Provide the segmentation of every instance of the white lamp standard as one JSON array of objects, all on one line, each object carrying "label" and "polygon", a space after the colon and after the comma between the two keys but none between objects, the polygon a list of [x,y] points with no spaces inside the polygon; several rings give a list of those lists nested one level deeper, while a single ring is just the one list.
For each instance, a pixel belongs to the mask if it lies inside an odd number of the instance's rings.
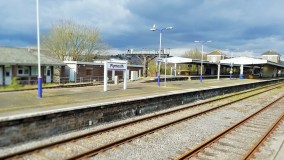
[{"label": "white lamp standard", "polygon": [[154,31],[159,31],[160,35],[159,51],[159,55],[158,66],[158,73],[157,77],[158,75],[158,79],[157,81],[159,87],[160,85],[160,65],[161,51],[162,37],[162,32],[165,30],[169,30],[173,29],[173,27],[169,27],[163,28],[160,29],[156,28],[155,23],[152,28],[149,30]]},{"label": "white lamp standard", "polygon": [[201,64],[200,77],[200,83],[202,83],[202,72],[203,58],[203,46],[205,43],[209,43],[213,41],[193,41],[196,43],[201,43],[202,50],[201,53],[202,53]]},{"label": "white lamp standard", "polygon": [[232,70],[233,64],[232,60],[233,56],[232,57],[233,53],[231,50],[231,55],[230,62],[231,60],[230,67],[230,80],[232,80],[232,78],[233,68]]},{"label": "white lamp standard", "polygon": [[233,51],[237,51],[240,49],[236,48],[238,49],[227,49],[230,53],[230,80],[232,80],[233,66],[234,65],[233,62]]},{"label": "white lamp standard", "polygon": [[38,98],[42,98],[42,82],[41,71],[40,56],[40,42],[39,27],[39,3],[38,1],[40,0],[36,0],[36,4],[37,18],[37,42],[38,50],[37,48],[38,52]]}]

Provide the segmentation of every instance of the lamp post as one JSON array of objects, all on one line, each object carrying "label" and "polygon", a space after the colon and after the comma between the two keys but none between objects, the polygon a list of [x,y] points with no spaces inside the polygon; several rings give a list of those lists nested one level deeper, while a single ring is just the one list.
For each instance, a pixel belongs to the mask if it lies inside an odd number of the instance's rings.
[{"label": "lamp post", "polygon": [[230,70],[230,80],[232,80],[232,76],[233,70],[232,69],[233,65],[232,60],[232,56],[233,52],[231,52],[231,56],[230,61],[231,61],[230,66],[231,67]]},{"label": "lamp post", "polygon": [[158,66],[158,76],[157,74],[158,78],[157,83],[159,87],[160,85],[160,66],[161,62],[160,64],[161,52],[162,37],[162,34],[165,29],[166,30],[172,30],[173,28],[174,27],[169,27],[158,29],[160,28],[156,28],[155,23],[152,28],[149,30],[154,31],[159,31],[160,35],[159,51],[159,55]]},{"label": "lamp post", "polygon": [[167,54],[165,57],[165,88],[166,86],[166,82],[167,74],[166,70],[167,72]]},{"label": "lamp post", "polygon": [[232,51],[229,50],[231,49],[226,49],[230,54],[230,71],[229,72],[230,76],[230,80],[232,80],[232,76],[233,70],[232,69],[233,65],[232,60]]},{"label": "lamp post", "polygon": [[[232,61],[233,55],[233,51],[237,51],[240,49],[238,48],[236,49],[227,49],[230,53],[230,80],[232,80],[232,79],[233,67],[232,69],[233,65],[233,59]],[[231,50],[231,51],[230,52],[230,50]]]},{"label": "lamp post", "polygon": [[39,26],[39,3],[38,1],[40,0],[36,0],[36,4],[37,20],[37,42],[38,50],[37,48],[38,52],[38,98],[42,98],[42,82],[41,71],[40,56],[40,41]]},{"label": "lamp post", "polygon": [[202,72],[203,58],[203,46],[205,43],[209,43],[213,41],[193,41],[196,43],[201,43],[202,51],[201,50],[202,55],[201,60],[201,64],[200,77],[200,83],[202,83]]}]

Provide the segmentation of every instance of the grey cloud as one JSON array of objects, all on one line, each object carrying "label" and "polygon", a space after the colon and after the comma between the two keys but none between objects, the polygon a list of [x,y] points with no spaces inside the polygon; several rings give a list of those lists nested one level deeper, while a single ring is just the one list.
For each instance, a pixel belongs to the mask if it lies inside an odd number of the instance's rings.
[{"label": "grey cloud", "polygon": [[[158,32],[154,33],[148,30],[155,23],[157,27],[173,26],[174,30],[163,33],[163,46],[171,48],[190,48],[194,47],[194,40],[213,40],[207,49],[221,48],[241,48],[241,50],[252,50],[259,53],[272,49],[284,54],[283,41],[284,16],[282,12],[284,1],[280,0],[273,0],[269,1],[263,0],[239,0],[235,1],[223,0],[192,0],[188,1],[182,0],[171,1],[159,0],[152,1],[142,0],[137,0],[133,1],[129,0],[106,0],[102,1],[96,0],[50,0],[48,1],[40,0],[41,31],[44,33],[48,30],[51,24],[63,19],[72,19],[84,24],[98,26],[100,29],[104,38],[112,47],[124,50],[128,48],[157,48],[159,41],[159,36]],[[35,0],[11,0],[1,2],[0,7],[0,15],[2,22],[0,29],[0,45],[5,45],[8,43],[13,46],[22,45],[36,45],[35,36],[36,23],[35,18]]]}]

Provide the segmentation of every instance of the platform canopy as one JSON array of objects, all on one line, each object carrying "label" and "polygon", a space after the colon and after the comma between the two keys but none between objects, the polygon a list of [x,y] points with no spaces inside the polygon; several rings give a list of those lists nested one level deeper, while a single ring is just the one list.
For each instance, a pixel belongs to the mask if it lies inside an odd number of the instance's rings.
[{"label": "platform canopy", "polygon": [[179,57],[174,56],[176,57],[163,58],[162,61],[163,62],[167,61],[165,62],[169,63],[180,64],[185,63],[189,63],[193,62],[193,60],[189,58]]},{"label": "platform canopy", "polygon": [[108,60],[104,60],[98,61],[94,61],[94,63],[104,63],[105,61],[119,63],[127,63],[129,62],[125,60],[115,59],[112,59]]},{"label": "platform canopy", "polygon": [[263,64],[267,64],[268,62],[268,61],[263,59],[259,59],[247,57],[237,57],[235,58],[220,60],[221,65],[222,64],[229,64],[233,63],[231,64],[246,65],[252,65]]}]

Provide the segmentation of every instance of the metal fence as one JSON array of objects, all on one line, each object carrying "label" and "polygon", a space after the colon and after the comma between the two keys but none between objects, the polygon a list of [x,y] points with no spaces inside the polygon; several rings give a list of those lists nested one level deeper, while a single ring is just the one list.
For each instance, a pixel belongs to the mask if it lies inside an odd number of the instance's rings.
[{"label": "metal fence", "polygon": [[103,76],[95,76],[91,77],[77,77],[75,83],[83,83],[90,82],[88,83],[97,82],[101,82],[99,81],[103,82],[104,78]]},{"label": "metal fence", "polygon": [[[51,79],[52,83],[57,84],[67,84],[74,83],[72,84],[85,83],[103,83],[104,79],[104,76],[95,76],[89,77],[90,76],[86,77],[78,77],[74,79],[76,80],[71,81],[69,77],[57,77],[53,79]],[[18,83],[22,85],[37,85],[38,83],[37,79],[29,80],[18,79]],[[110,76],[108,77],[108,81],[110,81],[114,80],[114,77]],[[123,76],[118,76],[118,79],[123,79]],[[46,79],[43,79],[43,83],[46,83],[45,80]]]},{"label": "metal fence", "polygon": [[37,80],[18,80],[19,84],[26,85],[36,85],[38,83]]},{"label": "metal fence", "polygon": [[99,82],[103,82],[104,78],[103,76],[95,76],[89,77],[89,76],[87,77],[76,77],[74,81],[73,79],[73,81],[68,78],[70,77],[63,77],[57,78],[58,79],[52,82],[62,84],[69,83],[88,83]]}]

